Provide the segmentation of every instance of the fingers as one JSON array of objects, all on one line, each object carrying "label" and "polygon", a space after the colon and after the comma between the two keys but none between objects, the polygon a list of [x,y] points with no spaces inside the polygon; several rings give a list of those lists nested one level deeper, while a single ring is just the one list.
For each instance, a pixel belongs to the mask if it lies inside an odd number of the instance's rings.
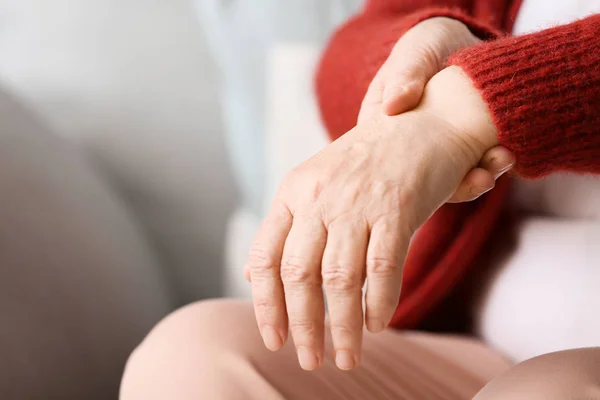
[{"label": "fingers", "polygon": [[273,351],[280,349],[286,341],[288,326],[283,287],[280,276],[280,264],[284,247],[285,241],[292,224],[292,215],[284,204],[276,201],[270,213],[259,230],[249,253],[248,265],[250,272],[252,284],[252,292],[257,322],[266,347]]},{"label": "fingers", "polygon": [[299,361],[302,368],[306,370],[313,370],[322,364],[324,357],[324,323],[325,311],[323,295],[321,287],[321,261],[327,238],[327,232],[319,217],[300,217],[296,215],[284,248],[281,267],[281,275],[284,287],[290,331],[296,347]]},{"label": "fingers", "polygon": [[495,187],[495,178],[491,173],[481,168],[473,168],[464,178],[459,187],[452,197],[448,202],[455,203],[471,201],[476,199]]},{"label": "fingers", "polygon": [[511,169],[514,165],[516,160],[511,151],[501,146],[495,146],[486,152],[482,158],[479,166],[489,172],[497,179],[503,174]]},{"label": "fingers", "polygon": [[372,226],[366,261],[367,277],[366,310],[366,325],[368,330],[373,333],[382,332],[388,324],[398,304],[402,279],[402,269],[410,237],[408,233],[403,236],[399,219],[388,219],[379,221]]},{"label": "fingers", "polygon": [[496,179],[513,167],[515,163],[514,155],[507,149],[501,146],[496,146],[486,152],[482,158],[478,168],[471,170],[463,180],[455,193],[449,201],[453,203],[471,201],[476,199],[485,193],[494,188]]},{"label": "fingers", "polygon": [[336,220],[329,226],[328,240],[323,258],[322,271],[323,284],[327,298],[331,331],[335,354],[336,365],[343,370],[350,370],[357,366],[360,360],[363,322],[362,299],[362,287],[364,282],[366,249],[368,242],[368,227],[366,223],[347,216]]}]

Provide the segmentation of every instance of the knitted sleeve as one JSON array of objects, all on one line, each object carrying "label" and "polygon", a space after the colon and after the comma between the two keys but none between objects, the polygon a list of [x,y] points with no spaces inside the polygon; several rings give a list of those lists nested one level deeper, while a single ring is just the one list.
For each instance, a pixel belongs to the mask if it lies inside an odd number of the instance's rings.
[{"label": "knitted sleeve", "polygon": [[[355,126],[360,105],[371,81],[388,56],[397,40],[408,30],[418,23],[432,17],[445,16],[462,21],[477,35],[483,39],[494,38],[499,32],[496,26],[501,23],[497,17],[475,19],[471,9],[476,2],[469,0],[439,0],[435,1],[421,0],[369,0],[362,11],[339,29],[333,36],[321,60],[316,79],[318,100],[323,120],[331,137],[335,139]],[[506,0],[495,0],[491,3],[505,6]]]},{"label": "knitted sleeve", "polygon": [[448,61],[459,66],[469,75],[487,103],[495,121],[501,144],[515,153],[517,160],[517,172],[524,177],[535,178],[560,170],[582,173],[600,173],[600,14],[573,23],[527,35],[500,39],[459,52]]}]

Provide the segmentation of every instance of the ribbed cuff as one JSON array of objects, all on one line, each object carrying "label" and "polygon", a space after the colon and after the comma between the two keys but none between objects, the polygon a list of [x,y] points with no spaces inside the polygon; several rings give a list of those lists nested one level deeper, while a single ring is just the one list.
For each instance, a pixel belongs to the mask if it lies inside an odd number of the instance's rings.
[{"label": "ribbed cuff", "polygon": [[501,39],[463,50],[450,58],[449,63],[461,67],[471,78],[490,108],[498,133],[500,143],[515,153],[517,160],[517,173],[528,178],[536,178],[558,170],[600,173],[600,14],[569,24],[527,35]]}]

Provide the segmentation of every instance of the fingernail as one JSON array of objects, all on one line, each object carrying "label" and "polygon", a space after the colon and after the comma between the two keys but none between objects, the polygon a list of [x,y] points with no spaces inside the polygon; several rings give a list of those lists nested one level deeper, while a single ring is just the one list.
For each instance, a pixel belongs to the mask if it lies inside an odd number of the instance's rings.
[{"label": "fingernail", "polygon": [[297,347],[297,353],[299,362],[302,369],[309,371],[311,371],[315,369],[319,366],[319,362],[315,352],[310,349],[306,347]]},{"label": "fingernail", "polygon": [[346,350],[336,351],[336,364],[339,369],[347,371],[352,369],[356,366],[356,362],[354,357],[352,353]]},{"label": "fingernail", "polygon": [[382,321],[374,319],[367,321],[367,328],[370,332],[374,333],[378,333],[384,330],[385,329],[385,325]]},{"label": "fingernail", "polygon": [[501,169],[500,169],[499,173],[504,173],[509,170],[513,168],[515,163],[514,162],[509,164],[508,165]]},{"label": "fingernail", "polygon": [[491,190],[492,188],[474,187],[473,186],[470,191],[472,195],[477,196],[479,196]]},{"label": "fingernail", "polygon": [[498,170],[498,173],[503,173],[510,169],[514,166],[514,162],[509,163],[511,164],[506,165],[496,158],[492,158],[490,161],[491,166],[497,170]]},{"label": "fingernail", "polygon": [[272,351],[277,351],[282,347],[283,343],[282,337],[270,326],[264,326],[262,329],[262,335],[264,343],[267,348]]}]

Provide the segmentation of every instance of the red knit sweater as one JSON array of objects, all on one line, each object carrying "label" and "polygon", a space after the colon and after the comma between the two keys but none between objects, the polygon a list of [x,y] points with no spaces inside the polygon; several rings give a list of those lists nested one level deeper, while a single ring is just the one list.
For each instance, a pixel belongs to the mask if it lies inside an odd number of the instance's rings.
[{"label": "red knit sweater", "polygon": [[[558,170],[582,173],[600,173],[600,14],[566,25],[524,36],[512,37],[505,33],[510,31],[522,0],[368,0],[362,11],[337,31],[324,54],[317,76],[317,89],[323,118],[333,140],[355,125],[361,101],[371,80],[401,35],[420,21],[437,16],[448,16],[462,21],[487,42],[455,54],[448,62],[459,66],[470,76],[488,104],[498,129],[500,143],[515,153],[517,160],[517,173],[528,178],[536,178]],[[415,328],[436,307],[469,272],[497,224],[498,217],[508,194],[508,181],[502,178],[494,190],[475,202],[443,206],[419,232],[412,244],[406,264],[402,294],[391,325],[398,328]]]}]

